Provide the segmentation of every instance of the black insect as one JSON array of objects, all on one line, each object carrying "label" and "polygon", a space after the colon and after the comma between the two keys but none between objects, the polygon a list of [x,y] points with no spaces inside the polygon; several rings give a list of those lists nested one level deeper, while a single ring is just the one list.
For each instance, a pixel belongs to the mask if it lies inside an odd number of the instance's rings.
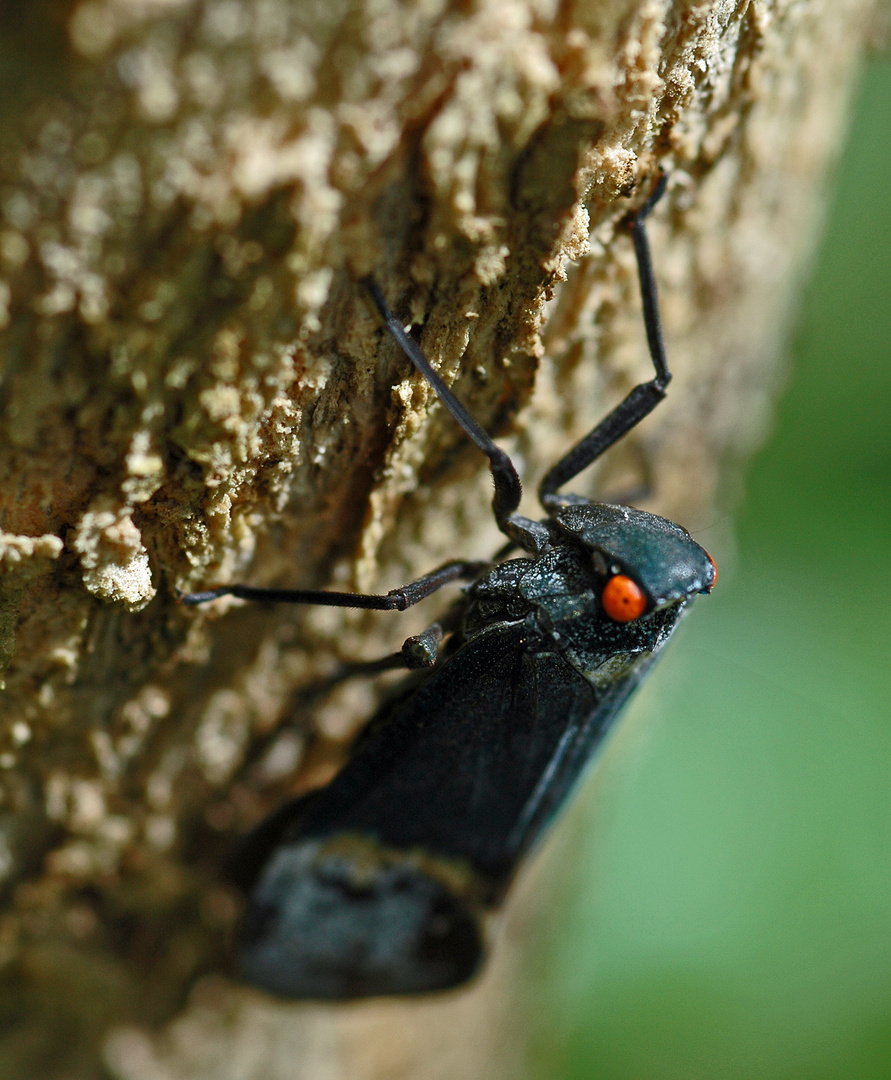
[{"label": "black insect", "polygon": [[329,785],[282,807],[250,836],[236,862],[235,877],[249,899],[239,941],[240,968],[248,980],[285,997],[342,999],[435,991],[460,984],[476,973],[484,954],[483,916],[502,899],[516,867],[561,807],[609,728],[696,594],[711,591],[717,572],[709,556],[678,524],[627,506],[598,503],[557,491],[648,415],[663,397],[669,380],[644,220],[665,189],[663,176],[644,205],[629,219],[639,267],[646,331],[656,377],[639,385],[547,473],[538,492],[547,517],[537,522],[517,514],[522,489],[514,466],[437,376],[371,280],[364,283],[389,333],[489,461],[495,488],[493,507],[498,526],[524,556],[494,563],[453,562],[385,596],[227,586],[181,598],[193,604],[224,595],[270,601],[403,610],[452,580],[471,580],[452,619],[405,643],[402,662],[420,669],[363,729],[346,764]]}]

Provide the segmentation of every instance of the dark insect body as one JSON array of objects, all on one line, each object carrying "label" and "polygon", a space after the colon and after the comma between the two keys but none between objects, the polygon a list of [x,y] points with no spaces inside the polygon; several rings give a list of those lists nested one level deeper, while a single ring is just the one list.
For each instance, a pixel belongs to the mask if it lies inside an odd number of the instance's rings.
[{"label": "dark insect body", "polygon": [[696,594],[710,591],[717,575],[711,558],[679,525],[641,510],[558,494],[558,490],[644,418],[664,396],[669,381],[644,220],[665,189],[664,175],[645,204],[629,218],[638,261],[648,342],[656,377],[638,386],[547,473],[538,492],[547,517],[535,522],[516,513],[522,489],[514,466],[440,380],[370,280],[365,285],[387,329],[465,431],[488,457],[496,488],[492,506],[500,528],[523,556],[496,563],[453,562],[385,597],[230,586],[182,597],[189,604],[224,595],[275,601],[401,610],[453,580],[471,580],[457,618],[450,623],[444,659],[434,665],[443,631],[439,626],[405,643],[400,663],[419,670],[365,727],[344,767],[327,786],[285,805],[247,838],[233,874],[249,899],[239,941],[239,964],[246,979],[284,997],[341,999],[428,992],[459,985],[477,972],[484,955],[483,915],[502,898],[518,864],[562,806],[628,697],[632,694]]}]

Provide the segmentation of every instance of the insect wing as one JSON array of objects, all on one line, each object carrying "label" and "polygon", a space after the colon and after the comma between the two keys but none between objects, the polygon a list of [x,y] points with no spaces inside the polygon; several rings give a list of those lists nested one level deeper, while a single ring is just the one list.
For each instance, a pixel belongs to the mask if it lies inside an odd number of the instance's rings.
[{"label": "insect wing", "polygon": [[246,979],[278,995],[291,998],[342,999],[429,992],[459,985],[475,974],[485,954],[478,909],[415,856],[380,848],[366,837],[336,836],[329,841],[297,838],[273,850],[252,891],[239,940],[239,966]]},{"label": "insect wing", "polygon": [[430,854],[469,864],[473,871],[499,883],[510,873],[521,849],[513,845],[518,822],[567,739],[575,745],[580,731],[596,727],[597,697],[593,687],[524,624],[494,627],[470,641],[383,721],[372,721],[372,731],[336,779],[304,808],[298,828],[301,836],[329,836],[334,833],[367,834],[390,848],[427,850]]},{"label": "insect wing", "polygon": [[480,911],[499,897],[521,857],[566,798],[638,678],[632,668],[602,696],[553,649],[553,644],[520,624],[483,633],[465,645],[417,690],[370,723],[356,753],[329,786],[281,810],[245,848],[255,858],[260,839],[266,860],[251,873],[250,900],[242,936],[241,967],[252,981],[285,996],[342,998],[439,990],[465,981],[478,968],[484,950]]}]

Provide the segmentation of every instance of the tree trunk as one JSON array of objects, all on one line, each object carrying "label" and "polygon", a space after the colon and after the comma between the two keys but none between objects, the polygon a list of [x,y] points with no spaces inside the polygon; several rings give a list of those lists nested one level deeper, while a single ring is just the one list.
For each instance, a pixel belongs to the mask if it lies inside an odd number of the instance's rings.
[{"label": "tree trunk", "polygon": [[[2,660],[6,661],[0,819],[3,1076],[143,1079],[521,1076],[523,1048],[509,1017],[516,949],[505,934],[487,971],[469,990],[427,1000],[324,1007],[272,1003],[231,976],[226,943],[239,906],[219,871],[232,842],[286,797],[330,776],[381,687],[353,680],[320,697],[316,684],[341,660],[381,656],[436,615],[435,601],[407,614],[277,610],[222,601],[199,611],[178,606],[174,591],[230,581],[384,592],[457,555],[484,559],[500,546],[484,463],[382,333],[358,282],[372,273],[402,319],[421,327],[424,352],[520,464],[531,491],[549,464],[648,371],[631,243],[619,224],[664,166],[671,185],[650,226],[674,380],[668,402],[574,490],[616,494],[646,483],[652,508],[696,530],[733,491],[732,468],[761,430],[779,354],[871,14],[871,0],[847,3],[502,0],[307,4],[304,0],[4,0],[0,5],[0,216]],[[518,926],[522,897],[506,916]]]}]

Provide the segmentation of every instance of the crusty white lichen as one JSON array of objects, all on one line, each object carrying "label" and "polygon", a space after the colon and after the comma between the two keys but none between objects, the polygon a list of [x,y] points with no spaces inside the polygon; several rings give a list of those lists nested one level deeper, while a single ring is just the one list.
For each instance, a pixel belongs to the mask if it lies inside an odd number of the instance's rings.
[{"label": "crusty white lichen", "polygon": [[129,610],[136,611],[145,606],[155,594],[151,576],[148,554],[142,542],[141,533],[128,514],[108,507],[108,500],[100,497],[81,517],[70,539],[70,548],[80,556],[85,587],[100,598],[112,602],[122,602]]}]

